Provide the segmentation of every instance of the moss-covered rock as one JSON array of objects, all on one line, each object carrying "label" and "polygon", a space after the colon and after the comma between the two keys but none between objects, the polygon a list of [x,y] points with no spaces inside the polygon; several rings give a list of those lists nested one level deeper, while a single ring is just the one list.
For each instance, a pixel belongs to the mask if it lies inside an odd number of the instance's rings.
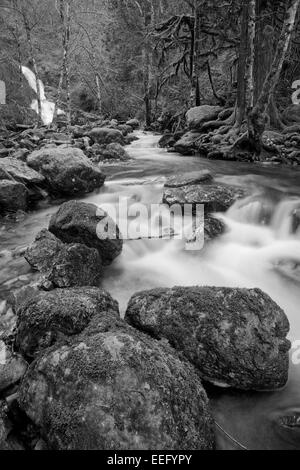
[{"label": "moss-covered rock", "polygon": [[245,390],[274,390],[282,387],[287,383],[289,362],[288,353],[291,344],[286,338],[289,328],[289,322],[284,312],[269,296],[258,289],[240,289],[212,287],[176,287],[172,289],[156,289],[139,293],[133,296],[129,303],[125,318],[130,324],[158,339],[165,338],[177,350],[182,352],[187,359],[197,367],[204,379],[213,383]]},{"label": "moss-covered rock", "polygon": [[31,153],[27,158],[27,164],[32,168],[42,174],[46,180],[48,188],[53,194],[72,195],[79,193],[87,193],[101,187],[104,183],[105,177],[98,167],[92,164],[85,155],[82,150],[71,147],[56,147],[54,148],[42,148]]},{"label": "moss-covered rock", "polygon": [[186,173],[169,177],[164,184],[165,188],[177,188],[186,186],[191,185],[203,183],[209,183],[213,180],[213,176],[209,170],[200,170],[202,171]]},{"label": "moss-covered rock", "polygon": [[24,356],[32,358],[42,350],[54,344],[62,335],[66,336],[70,336],[78,334],[86,327],[94,316],[103,314],[109,312],[112,317],[118,318],[119,314],[118,305],[107,292],[101,289],[90,287],[80,287],[82,288],[58,289],[49,292],[42,291],[22,302],[17,311],[18,316],[16,344],[18,348]]},{"label": "moss-covered rock", "polygon": [[101,258],[97,250],[82,244],[64,244],[51,233],[47,230],[43,230],[37,235],[36,239],[27,250],[25,254],[26,259],[33,269],[38,270],[46,281],[50,281],[56,287],[62,288],[80,286],[98,286],[100,282],[100,278],[102,270],[102,263]]},{"label": "moss-covered rock", "polygon": [[50,221],[49,230],[57,237],[65,243],[80,243],[92,248],[96,248],[99,252],[104,265],[110,264],[121,252],[123,245],[123,241],[117,225],[102,209],[92,204],[76,201],[70,201],[61,205],[57,213],[53,215]]},{"label": "moss-covered rock", "polygon": [[212,183],[214,184],[192,184],[180,187],[165,188],[163,196],[163,202],[169,205],[178,204],[182,205],[187,204],[203,204],[206,213],[226,211],[236,200],[245,196],[246,192],[240,188]]},{"label": "moss-covered rock", "polygon": [[122,145],[125,143],[124,138],[122,132],[116,129],[103,127],[103,128],[99,127],[95,128],[90,131],[89,136],[95,144],[96,143],[97,143],[101,145],[107,145],[113,143],[118,143]]},{"label": "moss-covered rock", "polygon": [[0,214],[8,212],[15,212],[19,210],[25,210],[27,207],[28,192],[25,186],[21,183],[15,181],[3,179],[4,180],[0,180]]},{"label": "moss-covered rock", "polygon": [[154,340],[130,327],[121,320],[101,322],[101,318],[97,317],[86,331],[66,344],[46,351],[31,366],[20,388],[19,403],[21,407],[35,424],[40,428],[43,437],[51,449],[138,450],[212,449],[214,445],[213,423],[208,408],[208,400],[196,370],[187,363],[182,362],[171,348]]}]

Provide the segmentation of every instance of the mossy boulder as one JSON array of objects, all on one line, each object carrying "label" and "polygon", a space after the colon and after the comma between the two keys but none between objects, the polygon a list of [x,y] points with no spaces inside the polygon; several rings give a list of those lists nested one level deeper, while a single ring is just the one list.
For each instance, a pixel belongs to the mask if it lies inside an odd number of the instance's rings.
[{"label": "mossy boulder", "polygon": [[213,176],[209,170],[200,170],[202,171],[186,173],[169,177],[166,181],[164,185],[165,188],[177,188],[186,186],[191,185],[203,183],[209,183],[213,180]]},{"label": "mossy boulder", "polygon": [[38,426],[45,441],[50,449],[58,450],[195,450],[212,449],[214,445],[213,423],[209,410],[207,397],[197,373],[191,365],[182,361],[171,348],[154,340],[130,327],[121,320],[102,321],[102,316],[93,319],[87,330],[64,345],[48,349],[33,362],[22,383],[19,394],[19,404],[33,422]]},{"label": "mossy boulder", "polygon": [[90,287],[78,287],[67,289],[58,289],[48,292],[41,291],[21,303],[17,311],[18,316],[16,342],[17,347],[25,357],[32,358],[45,348],[51,346],[63,336],[70,336],[78,334],[84,330],[94,316],[103,314],[109,312],[112,317],[119,318],[119,312],[118,305],[107,292],[101,289]]},{"label": "mossy boulder", "polygon": [[83,151],[77,148],[60,146],[53,148],[42,148],[31,153],[27,158],[27,165],[43,175],[46,181],[48,189],[56,195],[73,195],[79,193],[87,193],[101,187],[104,183],[105,177],[98,167],[90,162],[83,152]]},{"label": "mossy boulder", "polygon": [[64,244],[51,233],[46,230],[42,230],[36,237],[35,241],[26,249],[25,258],[34,270],[38,270],[41,273],[43,281],[51,282],[53,286],[62,288],[80,286],[98,286],[100,283],[100,278],[102,271],[102,262],[98,251],[85,245],[76,243],[70,244]]},{"label": "mossy boulder", "polygon": [[222,108],[218,106],[202,105],[203,106],[194,107],[189,110],[186,114],[186,118],[187,124],[190,129],[201,129],[201,125],[208,121],[216,120],[222,109]]},{"label": "mossy boulder", "polygon": [[203,379],[218,385],[227,386],[245,390],[273,390],[281,388],[286,384],[288,377],[289,360],[288,353],[291,344],[286,338],[289,328],[289,322],[283,310],[266,294],[258,289],[247,289],[212,287],[176,287],[172,289],[156,289],[135,294],[130,300],[125,317],[128,323],[158,339],[166,338],[176,350],[182,352],[187,359],[197,367]]},{"label": "mossy boulder", "polygon": [[97,127],[99,128],[95,128],[90,131],[89,136],[95,144],[96,143],[97,143],[101,145],[107,145],[113,143],[118,143],[122,145],[125,143],[123,133],[117,129],[101,127]]},{"label": "mossy boulder", "polygon": [[2,179],[4,180],[0,180],[0,214],[8,212],[15,212],[19,210],[24,210],[27,208],[28,192],[24,184],[11,180]]},{"label": "mossy boulder", "polygon": [[174,204],[184,205],[185,204],[202,204],[206,213],[217,212],[223,212],[233,205],[236,200],[246,196],[246,192],[241,188],[214,183],[212,184],[190,184],[180,187],[166,187],[163,194],[163,202],[170,206]]},{"label": "mossy boulder", "polygon": [[77,201],[70,201],[63,204],[50,220],[49,229],[54,235],[65,243],[80,243],[92,248],[96,248],[100,254],[103,264],[108,265],[121,253],[123,245],[123,241],[117,225],[101,208],[95,205]]},{"label": "mossy boulder", "polygon": [[31,168],[24,162],[16,158],[12,157],[6,157],[0,159],[0,180],[2,179],[1,174],[5,172],[9,174],[14,180],[22,183],[29,187],[36,185],[42,185],[45,179],[41,174]]}]

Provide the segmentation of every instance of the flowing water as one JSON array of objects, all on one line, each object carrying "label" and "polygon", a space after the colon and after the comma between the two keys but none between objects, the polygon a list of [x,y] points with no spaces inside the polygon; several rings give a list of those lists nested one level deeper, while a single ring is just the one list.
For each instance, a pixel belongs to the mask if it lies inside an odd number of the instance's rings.
[{"label": "flowing water", "polygon": [[[278,425],[279,418],[284,415],[300,415],[300,362],[300,319],[300,268],[300,172],[298,168],[232,162],[210,161],[197,157],[185,157],[157,148],[158,136],[140,132],[138,141],[127,148],[133,158],[132,162],[102,168],[108,176],[105,186],[98,192],[86,197],[85,201],[107,206],[117,204],[120,198],[127,200],[129,204],[139,202],[147,205],[161,202],[164,182],[167,176],[203,169],[211,170],[217,181],[247,188],[251,196],[235,204],[226,214],[220,215],[226,223],[227,231],[223,236],[205,245],[204,250],[191,252],[184,250],[184,244],[181,240],[147,239],[126,241],[121,256],[105,271],[102,284],[119,302],[123,315],[129,299],[134,292],[159,286],[196,285],[247,287],[259,287],[270,295],[285,311],[289,318],[291,326],[290,337],[293,344],[289,383],[284,390],[274,393],[244,393],[211,389],[211,395],[215,417],[217,422],[218,448],[229,449],[245,447],[251,449],[287,449],[300,448],[300,426],[286,427]],[[50,216],[58,207],[54,206],[31,213],[23,220],[0,232],[1,249],[9,249],[28,244],[40,229],[47,226]]]}]

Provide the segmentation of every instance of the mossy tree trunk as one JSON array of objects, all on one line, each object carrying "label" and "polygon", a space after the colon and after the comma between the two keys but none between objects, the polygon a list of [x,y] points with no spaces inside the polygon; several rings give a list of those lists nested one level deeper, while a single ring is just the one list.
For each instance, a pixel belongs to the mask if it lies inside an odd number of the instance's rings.
[{"label": "mossy tree trunk", "polygon": [[200,58],[201,48],[201,15],[203,6],[200,0],[194,0],[194,28],[192,50],[193,58],[192,62],[191,83],[191,87],[190,106],[192,107],[200,105],[200,93],[199,78],[201,70]]},{"label": "mossy tree trunk", "polygon": [[[276,86],[278,83],[284,60],[285,60],[289,47],[293,30],[295,26],[296,17],[300,2],[300,0],[289,0],[286,10],[285,17],[280,36],[277,45],[275,55],[273,59],[271,67],[265,79],[261,92],[253,109],[249,114],[248,119],[248,138],[251,145],[257,154],[261,152],[261,138],[266,126],[267,114],[267,110],[275,91]],[[283,8],[287,2],[282,1],[282,6]]]}]

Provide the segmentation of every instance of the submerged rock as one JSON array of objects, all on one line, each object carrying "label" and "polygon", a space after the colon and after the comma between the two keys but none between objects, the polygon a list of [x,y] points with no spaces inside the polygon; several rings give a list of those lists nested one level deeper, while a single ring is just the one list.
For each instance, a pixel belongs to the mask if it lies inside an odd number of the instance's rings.
[{"label": "submerged rock", "polygon": [[27,207],[28,192],[25,186],[21,183],[15,181],[9,180],[0,180],[0,213],[8,212],[10,211],[15,212],[19,210],[25,210]]},{"label": "submerged rock", "polygon": [[164,186],[167,188],[176,188],[190,185],[208,182],[210,182],[214,179],[210,171],[206,170],[200,170],[202,171],[186,173],[176,176],[172,176],[168,178],[167,179]]},{"label": "submerged rock", "polygon": [[57,289],[50,292],[40,292],[25,301],[19,306],[18,315],[16,343],[18,348],[25,357],[31,358],[38,354],[41,350],[53,345],[62,335],[69,336],[76,335],[83,331],[95,315],[102,315],[108,312],[112,317],[119,318],[119,311],[117,302],[113,300],[109,293],[99,288],[87,287],[80,288],[62,289]]},{"label": "submerged rock", "polygon": [[43,148],[32,153],[28,156],[27,161],[28,165],[41,173],[45,177],[48,187],[54,193],[70,195],[89,192],[101,187],[104,183],[105,177],[98,167],[92,164],[81,149],[70,147],[56,147],[54,148]]},{"label": "submerged rock", "polygon": [[44,280],[52,282],[54,286],[63,288],[67,287],[84,286],[99,286],[102,265],[101,258],[97,250],[88,247],[82,244],[64,244],[51,233],[47,230],[42,230],[37,236],[35,241],[27,250],[25,254],[25,258],[32,267],[40,272]]},{"label": "submerged rock", "polygon": [[101,317],[97,317],[85,332],[71,340],[65,345],[48,350],[32,364],[20,388],[19,401],[20,406],[41,431],[42,436],[51,449],[84,450],[133,450],[212,449],[214,445],[213,423],[208,408],[208,399],[195,369],[190,365],[181,361],[172,349],[133,329],[120,320],[102,324]]},{"label": "submerged rock", "polygon": [[227,186],[219,184],[190,184],[185,186],[172,188],[165,188],[163,196],[163,202],[169,205],[178,204],[182,205],[187,204],[203,204],[204,206],[205,212],[222,212],[227,210],[236,200],[245,196],[246,194],[243,189],[232,186]]},{"label": "submerged rock", "polygon": [[76,201],[70,201],[63,204],[59,209],[57,213],[53,215],[50,221],[49,230],[57,237],[65,243],[80,243],[92,248],[96,248],[100,254],[103,264],[109,264],[122,252],[123,241],[117,225],[101,208],[94,205]]},{"label": "submerged rock", "polygon": [[121,131],[111,128],[102,128],[98,127],[100,128],[95,128],[90,131],[89,135],[93,142],[96,143],[103,145],[107,145],[113,143],[118,143],[122,145],[124,145],[124,137]]},{"label": "submerged rock", "polygon": [[291,344],[286,338],[289,328],[289,322],[284,312],[269,296],[258,289],[241,289],[210,287],[176,287],[172,289],[156,289],[135,294],[130,300],[125,317],[128,323],[158,339],[166,338],[177,351],[182,352],[187,359],[197,367],[203,379],[217,385],[233,387],[244,390],[273,390],[282,388],[286,384],[288,377],[289,359],[288,352]]}]

